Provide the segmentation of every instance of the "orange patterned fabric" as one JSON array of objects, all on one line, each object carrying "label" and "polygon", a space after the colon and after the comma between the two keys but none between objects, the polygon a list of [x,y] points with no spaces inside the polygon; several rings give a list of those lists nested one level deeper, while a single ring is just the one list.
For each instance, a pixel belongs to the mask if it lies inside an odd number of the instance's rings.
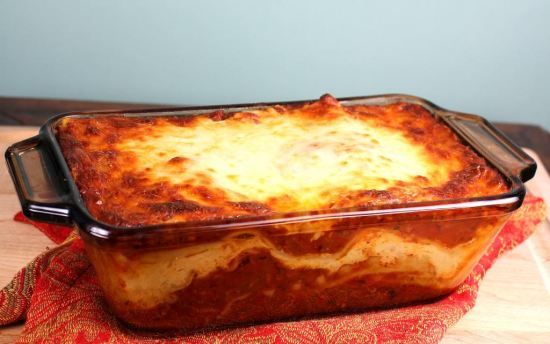
[{"label": "orange patterned fabric", "polygon": [[[528,196],[522,207],[508,222],[472,272],[456,291],[445,297],[432,302],[392,309],[289,322],[281,322],[231,329],[197,333],[192,335],[170,335],[138,331],[126,328],[109,312],[105,303],[94,272],[84,252],[82,241],[74,236],[70,237],[60,246],[41,255],[18,273],[10,284],[0,292],[0,325],[8,324],[27,318],[19,342],[122,343],[142,342],[151,343],[159,341],[197,343],[345,343],[350,342],[365,343],[369,342],[436,343],[442,338],[447,328],[455,323],[474,306],[479,284],[485,273],[499,256],[525,240],[545,217],[545,205],[542,199]],[[34,223],[48,234],[52,228],[48,225]]]}]

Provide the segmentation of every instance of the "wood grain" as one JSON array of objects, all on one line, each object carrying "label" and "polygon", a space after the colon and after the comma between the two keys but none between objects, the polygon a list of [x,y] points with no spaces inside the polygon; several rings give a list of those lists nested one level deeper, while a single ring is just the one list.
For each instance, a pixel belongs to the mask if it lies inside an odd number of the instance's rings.
[{"label": "wood grain", "polygon": [[[3,287],[10,282],[14,274],[17,272],[36,256],[48,248],[55,244],[31,226],[13,221],[13,215],[21,209],[12,183],[4,162],[0,163],[0,259],[0,287]],[[35,135],[38,128],[0,127],[0,151],[3,153],[10,144]],[[22,324],[5,327],[0,327],[0,343],[12,343],[19,335],[22,329]]]},{"label": "wood grain", "polygon": [[5,125],[16,125],[39,126],[43,124],[48,118],[58,114],[74,111],[99,110],[110,110],[140,108],[156,108],[168,105],[140,103],[129,103],[111,102],[93,101],[71,100],[48,99],[5,97],[0,97],[0,124]]},{"label": "wood grain", "polygon": [[[442,343],[550,343],[550,226],[547,221],[528,241],[498,260],[482,282],[476,306],[457,324],[449,330]],[[12,221],[12,216],[20,207],[4,163],[0,167],[0,256],[0,286],[7,284],[18,270],[53,243],[32,227]],[[0,148],[3,152],[12,143],[34,135],[38,129],[31,127],[0,127]],[[528,184],[534,193],[550,196],[550,180],[541,168],[534,180]],[[9,343],[15,341],[22,328],[21,324],[0,329],[0,343]]]}]

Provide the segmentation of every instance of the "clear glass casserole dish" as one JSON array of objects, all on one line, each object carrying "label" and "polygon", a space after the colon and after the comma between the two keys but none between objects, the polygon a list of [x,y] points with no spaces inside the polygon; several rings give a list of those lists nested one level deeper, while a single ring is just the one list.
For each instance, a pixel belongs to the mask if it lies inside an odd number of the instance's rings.
[{"label": "clear glass casserole dish", "polygon": [[67,118],[96,118],[118,116],[140,119],[152,117],[185,118],[223,109],[226,113],[249,112],[277,105],[295,107],[312,101],[201,107],[155,110],[141,110],[64,114],[51,119],[41,129],[39,135],[11,146],[6,153],[7,162],[26,217],[36,220],[77,226],[108,303],[115,314],[126,323],[139,328],[191,330],[294,318],[391,306],[435,298],[450,292],[463,281],[512,212],[521,206],[525,193],[523,183],[532,177],[536,169],[534,161],[485,120],[478,116],[448,111],[417,97],[402,94],[338,99],[342,106],[383,106],[400,103],[419,105],[455,133],[463,143],[475,151],[503,176],[508,187],[506,192],[475,197],[423,201],[263,214],[201,221],[188,221],[139,226],[122,226],[102,221],[91,214],[75,181],[56,135],[59,123]]}]

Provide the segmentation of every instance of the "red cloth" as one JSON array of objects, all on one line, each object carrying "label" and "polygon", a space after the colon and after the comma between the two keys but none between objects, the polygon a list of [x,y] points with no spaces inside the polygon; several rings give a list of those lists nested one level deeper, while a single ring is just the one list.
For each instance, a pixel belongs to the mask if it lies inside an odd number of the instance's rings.
[{"label": "red cloth", "polygon": [[[19,342],[62,342],[93,343],[114,342],[118,343],[163,341],[197,343],[245,343],[250,342],[273,343],[339,343],[346,342],[369,343],[373,342],[436,343],[442,338],[447,328],[455,323],[474,306],[480,282],[486,272],[500,255],[516,246],[528,237],[545,216],[545,205],[541,199],[527,196],[522,207],[508,222],[466,280],[451,294],[434,302],[393,309],[307,320],[275,323],[193,334],[184,336],[148,333],[129,329],[120,324],[107,308],[93,270],[84,252],[82,241],[73,235],[61,245],[42,254],[17,274],[12,282],[0,292],[0,326],[27,319]],[[33,222],[26,219],[59,244],[70,233],[69,229]],[[15,219],[22,219],[18,213]]]},{"label": "red cloth", "polygon": [[58,244],[59,244],[66,240],[73,230],[73,228],[65,226],[49,224],[42,223],[33,221],[26,218],[21,211],[14,216],[14,220],[26,223],[32,224],[48,237],[49,239]]}]

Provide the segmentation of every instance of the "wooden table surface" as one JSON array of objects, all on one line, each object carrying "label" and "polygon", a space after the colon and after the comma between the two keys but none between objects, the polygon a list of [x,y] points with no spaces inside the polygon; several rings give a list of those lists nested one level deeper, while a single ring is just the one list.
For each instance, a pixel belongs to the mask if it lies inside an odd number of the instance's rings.
[{"label": "wooden table surface", "polygon": [[[477,305],[446,334],[443,343],[488,343],[497,342],[520,343],[550,343],[550,225],[547,220],[530,239],[497,261],[482,281]],[[54,244],[38,231],[31,226],[12,221],[12,216],[21,209],[4,163],[1,163],[0,171],[0,287],[6,285],[15,273],[35,256]],[[128,104],[78,102],[0,98],[0,124],[33,124],[42,123],[48,116],[61,112],[86,109],[125,108]],[[539,127],[514,124],[500,124],[499,127],[523,146],[531,147],[544,161],[544,165],[550,166],[550,134]],[[0,151],[4,152],[10,144],[34,135],[39,128],[28,126],[0,126]],[[550,178],[544,168],[539,168],[537,175],[527,186],[531,192],[546,198],[550,205]],[[10,343],[16,339],[22,328],[22,324],[0,328],[0,343]]]}]

